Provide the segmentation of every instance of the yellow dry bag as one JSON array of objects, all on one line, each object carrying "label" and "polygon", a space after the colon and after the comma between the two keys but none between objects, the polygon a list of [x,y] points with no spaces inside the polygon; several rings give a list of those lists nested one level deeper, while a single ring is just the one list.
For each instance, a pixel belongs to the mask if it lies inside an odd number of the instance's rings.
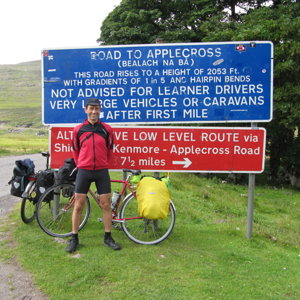
[{"label": "yellow dry bag", "polygon": [[169,211],[170,203],[170,196],[169,191],[165,183],[153,177],[143,177],[137,185],[136,192],[138,204],[138,211],[139,215],[145,218],[150,219],[163,219],[167,217]]}]

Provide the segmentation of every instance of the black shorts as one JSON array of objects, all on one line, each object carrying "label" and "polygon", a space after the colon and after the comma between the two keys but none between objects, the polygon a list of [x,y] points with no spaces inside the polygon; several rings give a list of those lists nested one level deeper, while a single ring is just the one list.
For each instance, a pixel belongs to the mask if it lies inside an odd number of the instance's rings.
[{"label": "black shorts", "polygon": [[88,191],[92,182],[95,182],[97,189],[97,191],[99,195],[104,194],[111,193],[111,187],[110,178],[108,170],[109,169],[93,170],[78,169],[78,172],[76,178],[75,187],[75,191],[76,193],[87,194]]}]

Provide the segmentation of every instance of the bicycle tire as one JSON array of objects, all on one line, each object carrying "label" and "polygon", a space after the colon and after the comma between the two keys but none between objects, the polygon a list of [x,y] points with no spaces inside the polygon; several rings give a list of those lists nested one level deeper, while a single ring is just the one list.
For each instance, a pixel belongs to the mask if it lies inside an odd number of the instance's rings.
[{"label": "bicycle tire", "polygon": [[[39,200],[37,204],[36,213],[38,223],[42,230],[49,235],[55,237],[68,237],[72,235],[72,216],[74,205],[72,202],[74,195],[74,184],[70,183],[65,183],[63,184],[55,185],[46,190],[45,192]],[[86,204],[83,210],[79,228],[80,231],[84,227],[87,222],[90,215],[91,206],[88,195],[86,199]]]},{"label": "bicycle tire", "polygon": [[165,219],[153,220],[142,218],[138,218],[138,203],[134,195],[130,194],[125,199],[121,209],[120,216],[121,219],[134,218],[129,220],[122,220],[122,227],[124,232],[129,239],[136,243],[146,245],[152,245],[157,244],[161,242],[167,238],[171,233],[174,227],[176,218],[175,207],[171,200],[168,216]]},{"label": "bicycle tire", "polygon": [[27,224],[31,223],[35,218],[36,216],[36,206],[33,200],[33,199],[29,198],[22,198],[20,213],[21,213],[21,218],[24,223]]}]

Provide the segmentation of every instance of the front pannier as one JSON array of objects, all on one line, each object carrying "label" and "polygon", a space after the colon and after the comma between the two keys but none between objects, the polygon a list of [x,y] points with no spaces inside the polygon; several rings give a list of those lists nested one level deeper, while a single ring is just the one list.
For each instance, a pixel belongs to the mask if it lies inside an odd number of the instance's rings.
[{"label": "front pannier", "polygon": [[[37,176],[36,187],[36,193],[37,195],[34,200],[35,204],[38,201],[41,196],[47,189],[53,185],[54,185],[54,171],[50,169],[48,170],[46,170],[38,172]],[[53,199],[51,199],[52,195],[49,195],[49,199],[46,199],[46,201],[49,201]]]},{"label": "front pannier", "polygon": [[77,171],[75,162],[73,158],[69,158],[64,161],[64,165],[63,166],[59,168],[56,178],[56,183],[59,184],[71,182],[74,182],[76,179]]}]

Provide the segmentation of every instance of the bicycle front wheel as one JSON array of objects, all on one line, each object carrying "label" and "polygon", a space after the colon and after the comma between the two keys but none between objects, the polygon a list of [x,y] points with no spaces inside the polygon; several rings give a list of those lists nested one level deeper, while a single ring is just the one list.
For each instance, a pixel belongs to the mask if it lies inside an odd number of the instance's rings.
[{"label": "bicycle front wheel", "polygon": [[[51,236],[56,237],[67,237],[72,235],[72,215],[74,207],[74,184],[69,183],[65,183],[48,188],[39,200],[37,204],[36,212],[37,218],[38,223],[42,230]],[[81,230],[84,226],[88,220],[90,213],[90,201],[88,197],[86,199],[86,204],[83,210],[80,222],[79,230]]]},{"label": "bicycle front wheel", "polygon": [[36,206],[32,198],[28,197],[29,198],[22,198],[21,209],[21,218],[24,223],[27,224],[31,223],[34,219],[36,214]]},{"label": "bicycle front wheel", "polygon": [[138,217],[138,203],[136,199],[132,193],[125,200],[121,209],[120,217],[122,220],[122,227],[124,231],[128,238],[135,242],[139,244],[150,245],[157,244],[161,242],[167,238],[171,233],[174,227],[175,223],[175,208],[172,202],[170,204],[170,208],[167,217],[163,219],[153,220]]}]

